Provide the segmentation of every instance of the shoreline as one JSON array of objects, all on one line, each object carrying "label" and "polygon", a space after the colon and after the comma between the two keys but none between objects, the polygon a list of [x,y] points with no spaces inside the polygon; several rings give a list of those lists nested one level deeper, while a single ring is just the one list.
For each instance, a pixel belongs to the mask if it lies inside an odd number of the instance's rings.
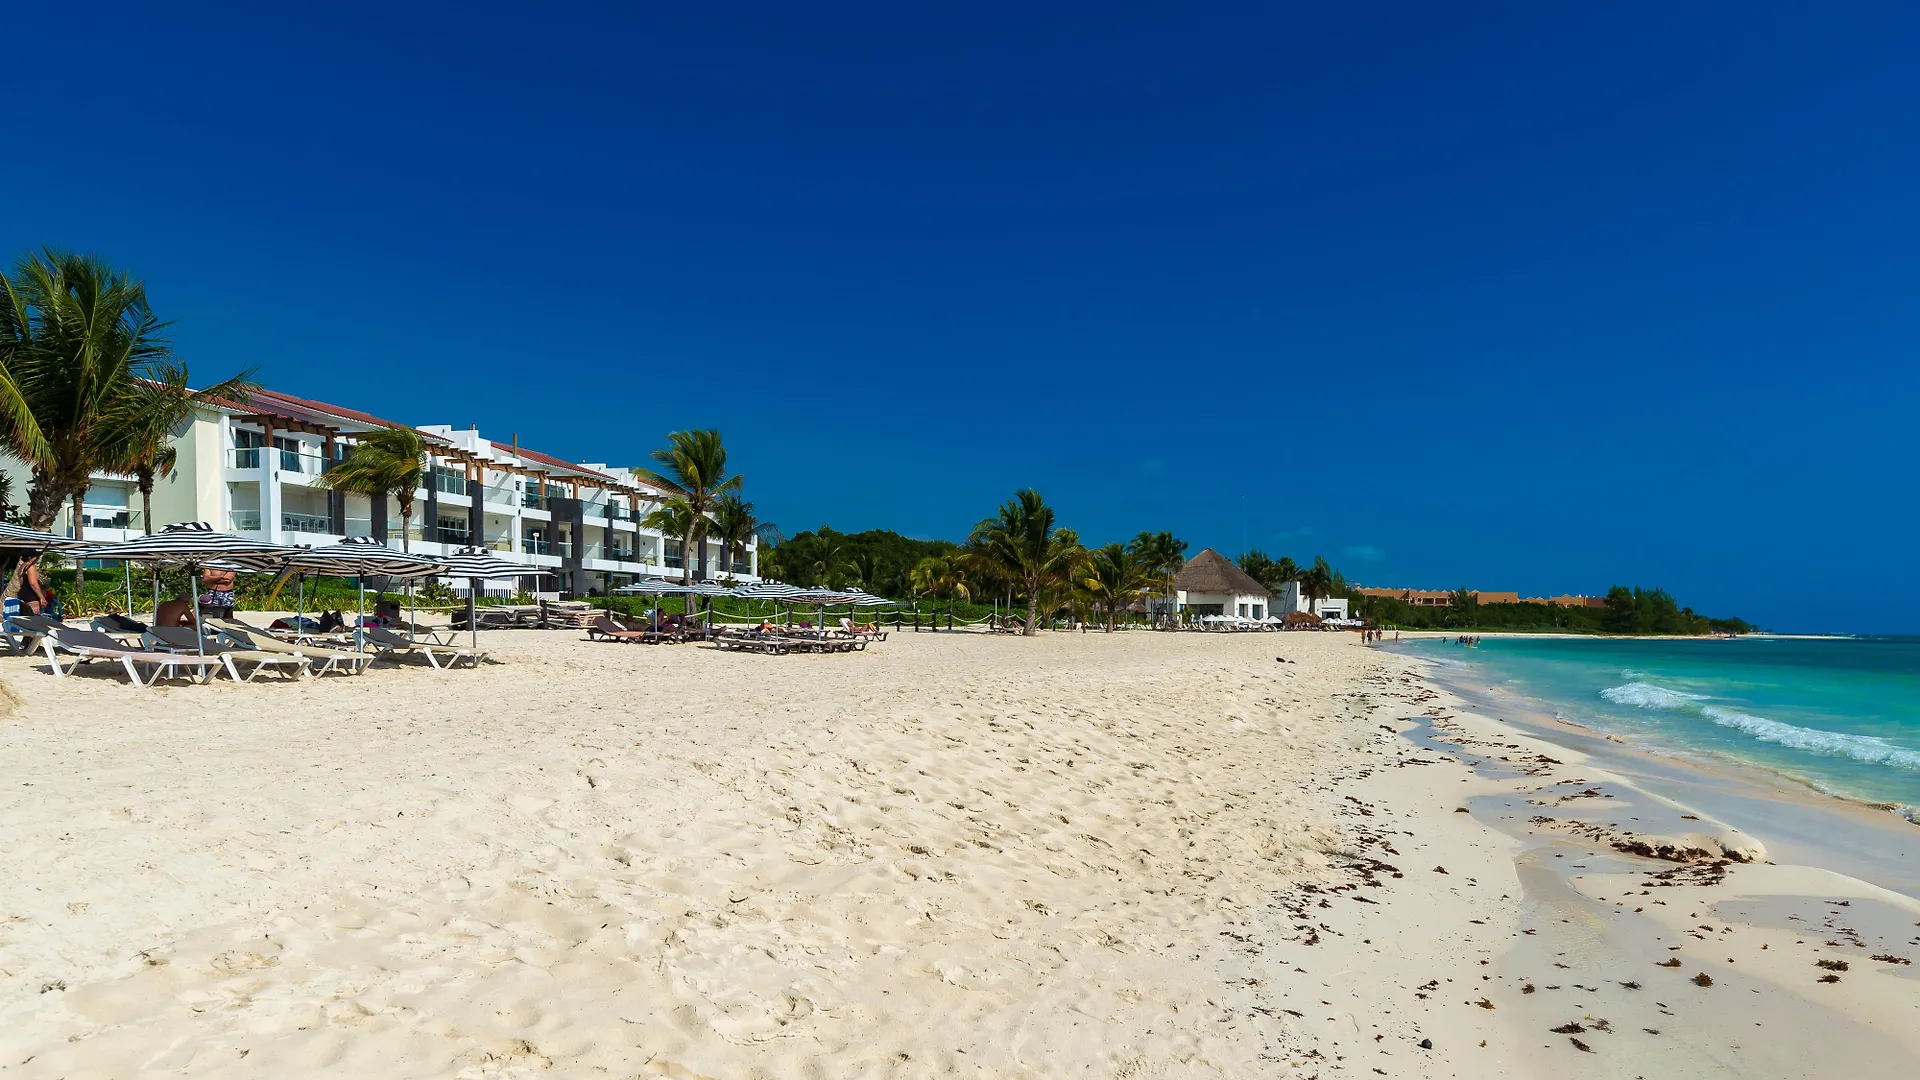
[{"label": "shoreline", "polygon": [[1694,771],[1693,781],[1706,785],[1717,778],[1737,780],[1780,800],[1799,800],[1808,810],[1817,811],[1836,803],[1859,812],[1891,820],[1899,837],[1909,836],[1902,827],[1920,828],[1920,807],[1834,790],[1816,779],[1733,754],[1633,739],[1545,711],[1546,704],[1523,699],[1502,687],[1471,685],[1455,673],[1476,670],[1471,660],[1425,657],[1393,648],[1389,642],[1385,650],[1429,664],[1433,679],[1481,713],[1495,711],[1519,715],[1531,730],[1551,740],[1596,740],[1593,746],[1580,745],[1590,753],[1623,755],[1634,761]]},{"label": "shoreline", "polygon": [[[1658,1076],[1718,1075],[1730,1062],[1728,1048],[1748,1046],[1752,1027],[1822,1028],[1822,1041],[1812,1045],[1789,1035],[1740,1068],[1740,1075],[1895,1075],[1891,1063],[1920,1049],[1910,1030],[1920,1013],[1920,990],[1907,964],[1920,948],[1920,831],[1882,811],[1761,776],[1652,753],[1460,683],[1448,665],[1393,651],[1435,689],[1430,720],[1406,728],[1414,744],[1446,747],[1462,764],[1501,790],[1465,801],[1471,819],[1516,841],[1515,871],[1529,900],[1520,942],[1497,962],[1501,977],[1528,989],[1511,1005],[1546,1031],[1559,993],[1575,992],[1582,1017],[1557,1026],[1616,1032],[1624,1015],[1644,1030],[1671,1034],[1684,996],[1700,1009],[1685,1013],[1686,1038],[1661,1052]],[[1685,971],[1746,995],[1734,1013],[1724,1010],[1732,994],[1669,989],[1650,999],[1644,990],[1677,982],[1652,961],[1671,952]],[[1566,1055],[1567,1046],[1599,1052],[1604,1041],[1575,1031],[1560,1041],[1542,1041],[1536,1068],[1580,1071],[1588,1052]],[[1645,857],[1656,849],[1672,852],[1665,861]]]}]

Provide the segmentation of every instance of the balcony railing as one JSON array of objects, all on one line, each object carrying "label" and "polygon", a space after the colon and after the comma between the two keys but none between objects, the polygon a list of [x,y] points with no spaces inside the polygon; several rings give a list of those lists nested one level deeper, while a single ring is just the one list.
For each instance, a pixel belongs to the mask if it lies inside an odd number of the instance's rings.
[{"label": "balcony railing", "polygon": [[441,493],[460,495],[468,495],[467,480],[465,476],[457,473],[449,473],[436,470],[433,475],[434,488]]},{"label": "balcony railing", "polygon": [[229,513],[230,528],[237,532],[258,532],[262,530],[262,522],[260,510],[236,510]]},{"label": "balcony railing", "polygon": [[554,554],[553,548],[554,544],[546,539],[532,536],[523,537],[521,551],[528,553],[542,555],[549,555]]},{"label": "balcony railing", "polygon": [[548,508],[547,499],[538,493],[530,491],[522,493],[521,504],[524,508],[539,509],[544,510]]},{"label": "balcony railing", "polygon": [[373,532],[370,518],[358,517],[347,517],[344,522],[345,526],[345,536],[354,537],[371,537]]},{"label": "balcony railing", "polygon": [[387,542],[392,543],[404,539],[410,542],[420,541],[424,539],[424,528],[420,525],[416,525],[406,528],[391,523],[387,530]]},{"label": "balcony railing", "polygon": [[282,511],[281,516],[281,527],[284,531],[331,535],[333,531],[330,516]]},{"label": "balcony railing", "polygon": [[674,569],[679,569],[683,568],[683,561],[679,555],[675,554],[668,554],[663,558],[663,563],[666,567]]},{"label": "balcony railing", "polygon": [[279,449],[279,469],[284,472],[290,472],[308,475],[318,475],[325,471],[326,461],[323,455],[316,452],[296,451]]},{"label": "balcony railing", "polygon": [[469,542],[471,534],[470,527],[463,526],[453,527],[441,523],[437,528],[438,540],[442,543],[466,546]]},{"label": "balcony railing", "polygon": [[143,528],[141,512],[123,507],[82,505],[81,520],[86,530],[103,529],[137,530]]},{"label": "balcony railing", "polygon": [[227,466],[234,469],[243,470],[258,470],[261,465],[260,455],[263,448],[259,447],[243,447],[231,449],[227,452],[228,457]]}]

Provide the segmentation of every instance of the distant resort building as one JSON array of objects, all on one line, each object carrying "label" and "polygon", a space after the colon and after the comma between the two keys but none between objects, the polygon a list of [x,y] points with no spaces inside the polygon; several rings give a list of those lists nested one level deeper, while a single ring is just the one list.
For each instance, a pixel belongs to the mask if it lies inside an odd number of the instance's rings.
[{"label": "distant resort building", "polygon": [[1294,612],[1308,613],[1324,619],[1345,620],[1349,618],[1350,604],[1346,597],[1313,597],[1310,604],[1297,581],[1286,582],[1277,608],[1281,613]]},{"label": "distant resort building", "polygon": [[1272,593],[1232,562],[1209,547],[1188,560],[1173,579],[1177,611],[1199,617],[1211,615],[1259,621],[1269,616],[1272,605]]},{"label": "distant resort building", "polygon": [[[1566,595],[1551,597],[1521,597],[1517,592],[1469,591],[1478,604],[1513,604],[1520,603],[1549,604],[1564,607],[1605,607],[1604,598],[1578,595]],[[1426,590],[1371,587],[1359,587],[1352,591],[1362,595],[1394,599],[1414,606],[1435,607],[1451,607],[1453,592],[1443,590]]]},{"label": "distant resort building", "polygon": [[[430,457],[423,485],[414,492],[414,516],[405,539],[411,551],[440,556],[465,546],[485,546],[504,559],[550,569],[560,592],[585,595],[647,576],[678,577],[688,558],[681,541],[639,524],[666,496],[624,468],[572,461],[518,445],[517,435],[502,443],[476,430],[428,424],[419,428]],[[178,457],[173,474],[156,480],[152,498],[155,530],[175,521],[206,521],[217,529],[281,544],[321,546],[364,535],[401,548],[403,523],[395,500],[340,492],[317,485],[315,478],[345,458],[360,437],[384,427],[403,426],[360,411],[261,389],[245,404],[203,404],[172,439]],[[145,533],[139,490],[131,477],[95,475],[80,507],[84,538],[113,543]],[[757,581],[758,541],[748,542],[744,558],[732,561],[721,543],[710,539],[692,555],[696,577]],[[29,469],[15,458],[0,457],[21,502],[31,480]],[[75,534],[71,502],[50,527],[58,534]]]}]

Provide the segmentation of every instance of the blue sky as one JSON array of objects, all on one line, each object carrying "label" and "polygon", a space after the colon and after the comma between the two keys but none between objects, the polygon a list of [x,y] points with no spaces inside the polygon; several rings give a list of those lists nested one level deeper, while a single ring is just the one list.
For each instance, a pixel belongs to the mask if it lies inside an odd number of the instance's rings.
[{"label": "blue sky", "polygon": [[636,463],[673,427],[720,426],[765,520],[957,538],[1017,487],[1037,486],[1092,543],[1166,527],[1200,547],[1327,557],[1365,584],[1595,592],[1614,582],[1664,585],[1697,608],[1797,630],[1920,630],[1920,574],[1912,567],[1915,362],[1920,9],[1910,4],[1759,4],[1655,5],[693,5],[621,14],[574,6],[312,7],[307,12],[42,5],[8,14],[10,115],[0,160],[0,254],[47,244],[99,251],[143,277],[193,371],[209,379],[255,364],[268,385],[418,423],[469,424],[572,459]]}]

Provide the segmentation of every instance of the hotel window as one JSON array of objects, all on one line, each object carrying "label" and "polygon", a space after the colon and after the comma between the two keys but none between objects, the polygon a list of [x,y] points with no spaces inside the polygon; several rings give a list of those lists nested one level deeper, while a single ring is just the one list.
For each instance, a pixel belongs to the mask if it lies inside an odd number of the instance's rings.
[{"label": "hotel window", "polygon": [[238,469],[258,469],[260,465],[260,452],[265,440],[263,433],[239,428],[234,428],[233,432],[234,448],[231,456],[230,467]]},{"label": "hotel window", "polygon": [[1244,618],[1248,617],[1248,604],[1237,604],[1237,616],[1240,618]]}]

